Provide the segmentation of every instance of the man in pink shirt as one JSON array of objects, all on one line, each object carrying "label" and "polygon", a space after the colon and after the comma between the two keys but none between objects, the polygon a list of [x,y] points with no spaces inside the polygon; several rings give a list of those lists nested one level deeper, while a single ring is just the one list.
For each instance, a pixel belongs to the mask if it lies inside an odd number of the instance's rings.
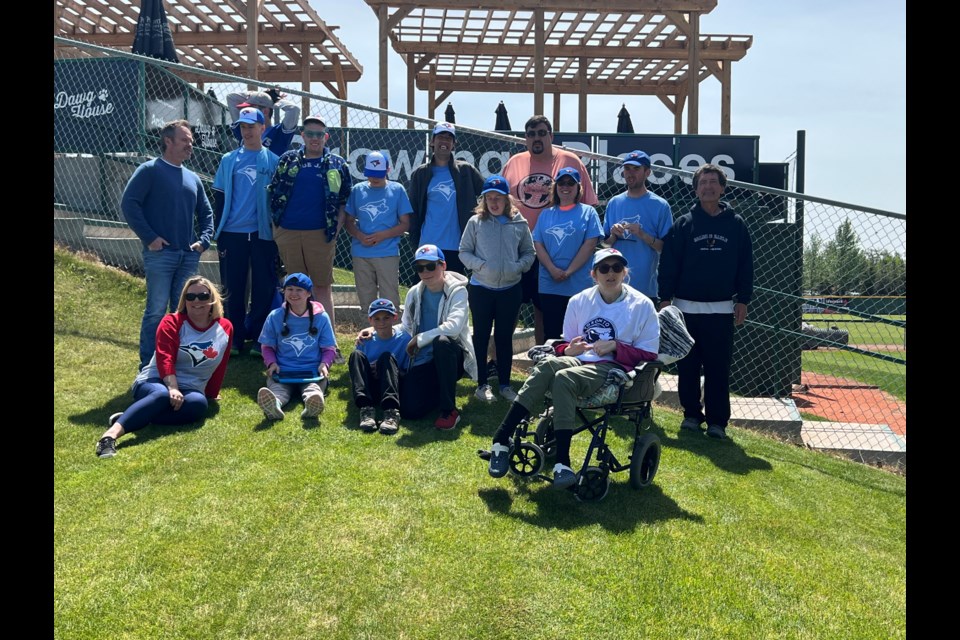
[{"label": "man in pink shirt", "polygon": [[[549,119],[542,115],[535,115],[527,121],[524,128],[527,151],[512,156],[503,167],[502,174],[509,184],[513,185],[512,194],[532,233],[541,211],[551,205],[550,196],[553,184],[553,178],[562,168],[571,167],[577,170],[582,177],[582,195],[580,201],[585,204],[596,205],[598,201],[587,170],[577,155],[568,151],[553,147],[553,131]],[[524,274],[522,282],[523,295],[522,302],[532,302],[534,306],[535,338],[537,345],[544,342],[542,313],[540,309],[538,290],[539,264],[535,259],[533,266]]]}]

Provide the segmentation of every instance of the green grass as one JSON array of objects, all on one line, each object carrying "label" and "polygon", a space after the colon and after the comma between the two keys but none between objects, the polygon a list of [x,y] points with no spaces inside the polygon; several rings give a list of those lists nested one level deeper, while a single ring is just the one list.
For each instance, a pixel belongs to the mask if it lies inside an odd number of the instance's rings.
[{"label": "green grass", "polygon": [[[263,366],[252,357],[231,361],[219,406],[203,424],[172,428],[152,426],[121,438],[117,457],[100,461],[93,452],[108,415],[126,406],[137,359],[137,334],[144,296],[143,282],[55,250],[54,571],[54,637],[63,639],[278,638],[639,638],[905,638],[906,479],[733,428],[731,443],[679,434],[679,414],[657,406],[655,430],[664,446],[660,472],[651,488],[630,490],[626,473],[614,474],[610,493],[603,502],[587,505],[542,483],[490,478],[474,451],[487,445],[506,405],[481,406],[471,397],[472,385],[460,381],[462,426],[452,433],[437,433],[429,420],[405,423],[396,438],[356,431],[345,368],[335,370],[320,426],[304,427],[296,405],[282,422],[266,423],[254,399]],[[627,426],[618,422],[611,440],[615,453],[627,457]],[[582,435],[575,439],[575,454],[586,446]],[[348,354],[352,340],[342,335],[340,344]]]},{"label": "green grass", "polygon": [[[850,345],[894,345],[898,357],[905,357],[905,329],[896,326],[878,322],[867,322],[853,316],[808,314],[804,316],[803,320],[817,328],[823,329],[833,327],[848,331]],[[905,320],[907,316],[884,316],[891,319]]]},{"label": "green grass", "polygon": [[867,384],[873,385],[903,401],[906,402],[906,366],[891,362],[884,361],[868,356],[840,350],[820,350],[802,351],[802,370],[855,380]]}]

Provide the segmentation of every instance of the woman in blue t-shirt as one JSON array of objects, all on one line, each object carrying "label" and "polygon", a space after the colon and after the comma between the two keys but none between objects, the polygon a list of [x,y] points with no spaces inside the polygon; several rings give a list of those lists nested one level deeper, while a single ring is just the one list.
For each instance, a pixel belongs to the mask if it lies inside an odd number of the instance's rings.
[{"label": "woman in blue t-shirt", "polygon": [[598,242],[603,236],[602,226],[597,212],[592,206],[580,203],[582,192],[580,172],[572,167],[565,167],[556,174],[551,193],[551,206],[540,214],[533,232],[534,245],[540,265],[539,292],[544,322],[544,339],[561,338],[567,303],[572,296],[593,285],[590,275],[590,262]]}]

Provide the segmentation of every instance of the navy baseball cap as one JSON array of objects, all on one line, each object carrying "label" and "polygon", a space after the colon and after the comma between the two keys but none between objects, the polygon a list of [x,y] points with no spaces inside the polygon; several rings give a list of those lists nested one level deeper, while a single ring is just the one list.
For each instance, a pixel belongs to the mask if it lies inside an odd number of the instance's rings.
[{"label": "navy baseball cap", "polygon": [[562,177],[568,176],[572,178],[577,184],[581,184],[581,179],[580,172],[576,169],[572,167],[565,167],[560,169],[556,175],[555,181],[559,181]]},{"label": "navy baseball cap", "polygon": [[284,278],[283,287],[294,286],[310,291],[312,290],[312,280],[306,274],[297,272],[288,275]]},{"label": "navy baseball cap", "polygon": [[376,178],[382,178],[386,177],[388,167],[388,163],[385,155],[378,151],[373,151],[366,155],[365,161],[364,176]]},{"label": "navy baseball cap", "polygon": [[649,156],[644,152],[639,150],[635,150],[631,152],[622,160],[621,165],[629,165],[651,167],[651,161]]},{"label": "navy baseball cap", "polygon": [[444,255],[441,249],[435,245],[431,244],[425,244],[418,248],[415,253],[413,262],[422,261],[429,261],[433,262],[440,261],[445,261]]},{"label": "navy baseball cap", "polygon": [[498,174],[495,174],[488,177],[482,186],[481,195],[491,191],[500,193],[504,195],[509,195],[509,184],[503,176]]},{"label": "navy baseball cap", "polygon": [[391,300],[384,298],[375,299],[369,306],[368,311],[368,318],[373,316],[378,312],[384,311],[396,316],[397,314],[396,308],[394,304]]}]

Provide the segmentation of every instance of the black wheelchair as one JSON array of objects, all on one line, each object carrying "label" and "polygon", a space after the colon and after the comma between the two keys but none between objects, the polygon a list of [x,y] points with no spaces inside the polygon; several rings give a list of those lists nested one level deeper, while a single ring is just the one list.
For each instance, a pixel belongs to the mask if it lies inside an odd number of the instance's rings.
[{"label": "black wheelchair", "polygon": [[[642,362],[630,372],[622,372],[592,396],[577,402],[577,414],[582,424],[574,429],[574,435],[587,430],[592,436],[576,483],[571,489],[580,501],[600,501],[608,494],[610,483],[610,473],[629,470],[629,483],[636,491],[651,485],[659,467],[661,451],[660,439],[649,431],[652,424],[652,402],[659,393],[658,379],[663,365],[660,361]],[[553,427],[553,407],[549,405],[539,416],[527,418],[517,426],[513,436],[509,462],[509,472],[522,478],[535,479],[552,482],[552,478],[542,473],[547,461],[554,456],[556,446]],[[617,457],[606,442],[611,418],[622,415],[634,424],[633,447],[625,463]],[[583,411],[600,412],[591,420]]]}]

